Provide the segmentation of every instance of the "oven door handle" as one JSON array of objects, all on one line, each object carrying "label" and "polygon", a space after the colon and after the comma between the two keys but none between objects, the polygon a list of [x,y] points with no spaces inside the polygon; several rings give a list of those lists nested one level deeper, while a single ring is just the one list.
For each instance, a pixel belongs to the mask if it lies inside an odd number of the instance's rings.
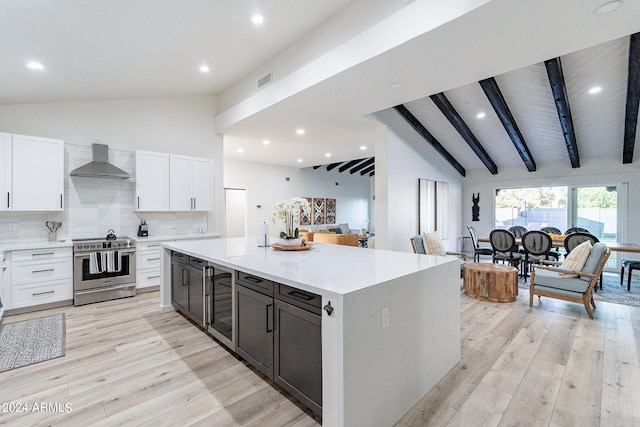
[{"label": "oven door handle", "polygon": [[[73,255],[78,258],[87,258],[89,257],[91,253],[104,252],[106,252],[101,250],[96,251],[76,253]],[[135,254],[136,250],[134,249],[132,250],[121,250],[121,255],[128,255]],[[108,249],[107,251],[110,251],[114,249]]]}]

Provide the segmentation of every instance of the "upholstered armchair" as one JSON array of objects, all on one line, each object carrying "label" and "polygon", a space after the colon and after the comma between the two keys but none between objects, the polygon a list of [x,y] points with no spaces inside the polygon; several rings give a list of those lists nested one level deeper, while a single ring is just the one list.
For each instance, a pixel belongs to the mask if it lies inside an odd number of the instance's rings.
[{"label": "upholstered armchair", "polygon": [[[597,242],[593,245],[586,256],[586,261],[576,261],[576,268],[565,268],[549,261],[541,261],[540,265],[532,265],[530,288],[530,307],[532,307],[534,295],[538,295],[539,300],[543,296],[579,303],[583,303],[589,317],[593,319],[591,307],[596,308],[592,295],[593,290],[610,254],[610,250],[605,244]],[[562,264],[566,266],[569,258]],[[582,266],[578,265],[582,262]]]},{"label": "upholstered armchair", "polygon": [[463,271],[463,267],[466,261],[466,254],[459,252],[446,251],[441,241],[436,233],[426,234],[423,235],[417,235],[410,238],[410,240],[414,253],[429,255],[447,256],[447,255],[459,257],[460,259],[460,264],[461,278]]},{"label": "upholstered armchair", "polygon": [[351,246],[359,247],[359,240],[357,234],[338,234],[330,232],[317,232],[313,234],[313,243],[324,243],[344,245]]}]

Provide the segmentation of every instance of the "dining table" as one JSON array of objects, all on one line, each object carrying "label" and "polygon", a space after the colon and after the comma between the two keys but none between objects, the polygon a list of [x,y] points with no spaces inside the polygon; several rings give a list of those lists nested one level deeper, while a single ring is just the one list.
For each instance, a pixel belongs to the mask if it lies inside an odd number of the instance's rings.
[{"label": "dining table", "polygon": [[[635,253],[640,253],[640,244],[635,243],[607,242],[601,242],[606,244],[608,248],[612,251],[624,252]],[[565,237],[552,237],[552,243],[553,247],[558,248],[564,248],[564,241]],[[490,243],[490,239],[488,237],[478,238],[478,242]],[[516,238],[515,241],[516,245],[521,245],[521,238]]]}]

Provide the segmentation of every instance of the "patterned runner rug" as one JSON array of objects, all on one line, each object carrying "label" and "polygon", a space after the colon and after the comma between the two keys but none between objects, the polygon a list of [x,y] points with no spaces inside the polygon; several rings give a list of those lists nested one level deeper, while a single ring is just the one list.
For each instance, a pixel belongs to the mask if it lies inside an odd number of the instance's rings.
[{"label": "patterned runner rug", "polygon": [[65,338],[66,334],[64,313],[50,316],[0,325],[0,372],[6,371],[40,362],[57,358],[65,355]]}]

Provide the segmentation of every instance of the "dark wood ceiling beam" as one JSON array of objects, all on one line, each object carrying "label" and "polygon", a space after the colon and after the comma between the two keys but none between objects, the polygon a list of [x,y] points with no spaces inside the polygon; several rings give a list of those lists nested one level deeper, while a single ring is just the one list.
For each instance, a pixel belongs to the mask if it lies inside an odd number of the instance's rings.
[{"label": "dark wood ceiling beam", "polygon": [[426,128],[403,104],[393,107],[418,134],[424,139],[455,169],[463,176],[466,176],[466,171],[462,165],[454,158]]},{"label": "dark wood ceiling beam", "polygon": [[477,156],[487,168],[491,174],[496,175],[498,172],[498,168],[484,148],[480,143],[461,117],[443,93],[440,93],[430,96],[431,99],[441,112],[449,121],[460,135],[467,143]]},{"label": "dark wood ceiling beam", "polygon": [[319,168],[323,166],[321,165],[315,165],[317,166],[313,166],[313,168],[314,170]]},{"label": "dark wood ceiling beam", "polygon": [[338,166],[344,163],[342,162],[336,162],[338,163],[334,163],[327,165],[326,169],[328,170],[326,171],[330,171],[334,169]]},{"label": "dark wood ceiling beam", "polygon": [[372,165],[367,168],[363,169],[360,173],[361,175],[365,175],[374,171],[375,169],[375,165]]},{"label": "dark wood ceiling beam", "polygon": [[638,119],[638,111],[640,103],[640,33],[635,33],[630,36],[629,52],[628,73],[627,98],[626,103],[625,124],[623,150],[623,163],[626,164],[632,163],[633,159],[634,149]]},{"label": "dark wood ceiling beam", "polygon": [[536,171],[536,164],[531,153],[503,96],[495,78],[492,77],[481,81],[479,83],[497,115],[502,123],[508,135],[512,141],[517,151],[530,172]]},{"label": "dark wood ceiling beam", "polygon": [[372,171],[369,175],[371,177],[375,175],[375,171],[376,170]]},{"label": "dark wood ceiling beam", "polygon": [[363,159],[358,159],[350,161],[339,168],[339,172],[341,173],[356,165],[361,162],[365,161],[367,159],[365,158],[361,158]]},{"label": "dark wood ceiling beam", "polygon": [[577,143],[574,130],[572,119],[560,58],[556,58],[545,61],[545,65],[550,83],[551,88],[564,137],[570,161],[573,168],[580,168],[580,161]]},{"label": "dark wood ceiling beam", "polygon": [[353,174],[375,163],[375,157],[371,157],[373,158],[370,158],[366,161],[354,167],[350,170],[350,174]]}]

